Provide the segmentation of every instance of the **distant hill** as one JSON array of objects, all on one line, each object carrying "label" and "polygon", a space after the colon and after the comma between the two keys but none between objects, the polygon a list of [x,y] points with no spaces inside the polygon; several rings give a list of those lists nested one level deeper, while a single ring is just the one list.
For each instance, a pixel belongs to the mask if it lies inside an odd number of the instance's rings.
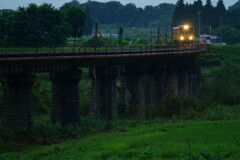
[{"label": "distant hill", "polygon": [[0,9],[0,13],[9,12],[10,11],[14,11],[10,9]]},{"label": "distant hill", "polygon": [[95,20],[96,21],[102,24],[119,24],[124,25],[130,27],[155,27],[157,26],[164,27],[168,26],[171,22],[172,16],[175,9],[175,5],[173,4],[164,3],[160,4],[157,6],[147,6],[144,8],[137,8],[135,4],[131,3],[124,5],[117,1],[112,1],[104,3],[100,2],[93,1],[89,1],[85,3],[80,4],[78,1],[74,0],[72,2],[66,3],[60,8],[62,8],[66,7],[70,5],[78,5],[89,12]]},{"label": "distant hill", "polygon": [[228,8],[229,10],[233,10],[239,8],[240,8],[240,0],[233,5]]}]

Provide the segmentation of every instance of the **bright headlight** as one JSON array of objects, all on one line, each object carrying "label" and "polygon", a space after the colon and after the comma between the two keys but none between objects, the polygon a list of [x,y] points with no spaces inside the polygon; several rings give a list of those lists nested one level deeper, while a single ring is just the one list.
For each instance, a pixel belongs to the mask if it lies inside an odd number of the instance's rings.
[{"label": "bright headlight", "polygon": [[184,29],[186,30],[190,28],[189,27],[188,25],[184,25]]},{"label": "bright headlight", "polygon": [[181,35],[180,40],[184,40],[184,37],[182,36]]},{"label": "bright headlight", "polygon": [[193,36],[191,36],[190,35],[189,40],[193,40]]}]

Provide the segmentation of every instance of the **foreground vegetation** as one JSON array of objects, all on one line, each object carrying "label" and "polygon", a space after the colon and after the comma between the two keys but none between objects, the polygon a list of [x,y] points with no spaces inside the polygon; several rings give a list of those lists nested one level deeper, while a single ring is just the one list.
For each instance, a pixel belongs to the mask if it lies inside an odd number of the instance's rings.
[{"label": "foreground vegetation", "polygon": [[137,127],[123,129],[113,133],[102,133],[98,135],[89,136],[76,140],[69,140],[60,144],[40,147],[35,147],[27,151],[15,153],[2,154],[0,158],[4,160],[13,159],[11,160],[18,159],[27,160],[31,159],[38,160],[47,159],[51,160],[55,159],[68,160],[91,160],[89,159],[98,160],[158,160],[156,159],[163,160],[236,160],[240,158],[240,134],[239,136],[240,128],[240,121],[239,121],[195,122],[183,122],[163,124],[155,121],[149,124],[141,125]]},{"label": "foreground vegetation", "polygon": [[[161,125],[178,123],[179,122],[184,121],[188,122],[189,121],[200,123],[202,121],[208,121],[231,120],[240,120],[240,106],[213,106],[208,107],[204,112],[198,112],[191,109],[193,111],[183,112],[179,113],[173,112],[174,116],[170,119],[163,116],[162,115],[162,119],[152,118],[160,115],[152,113],[159,112],[149,107],[147,113],[148,118],[144,120],[139,120],[121,119],[110,122],[102,120],[95,120],[91,119],[87,116],[82,116],[79,125],[74,127],[70,126],[62,128],[59,124],[53,125],[50,122],[47,108],[38,109],[38,114],[42,112],[42,115],[37,115],[36,121],[35,125],[31,128],[21,128],[0,130],[0,154],[4,153],[22,151],[26,151],[30,149],[34,146],[57,144],[65,142],[67,140],[73,140],[86,137],[88,135],[95,135],[104,132],[108,133],[117,132],[124,132],[129,130],[129,128],[143,126],[147,126],[153,124],[157,124]],[[84,114],[88,114],[88,100],[85,99],[82,103],[81,111],[82,115]]]}]

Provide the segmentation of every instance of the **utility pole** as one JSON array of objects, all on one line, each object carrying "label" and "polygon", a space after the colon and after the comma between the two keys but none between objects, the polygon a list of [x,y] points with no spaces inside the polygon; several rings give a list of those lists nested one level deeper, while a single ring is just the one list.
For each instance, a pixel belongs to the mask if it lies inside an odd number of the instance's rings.
[{"label": "utility pole", "polygon": [[157,43],[159,46],[160,42],[160,27],[158,27],[158,41]]},{"label": "utility pole", "polygon": [[168,26],[165,26],[165,32],[164,39],[165,45],[167,43],[168,35]]},{"label": "utility pole", "polygon": [[199,19],[199,42],[200,42],[201,28],[201,12],[203,11],[198,11]]},{"label": "utility pole", "polygon": [[98,23],[96,23],[95,26],[95,33],[94,44],[95,42],[94,47],[94,51],[96,52],[97,43],[98,39]]},{"label": "utility pole", "polygon": [[110,33],[110,43],[112,46],[112,33]]},{"label": "utility pole", "polygon": [[119,45],[122,45],[122,41],[123,37],[124,29],[125,28],[121,27],[119,29]]},{"label": "utility pole", "polygon": [[169,26],[168,30],[169,28],[168,34],[169,32],[168,36],[168,39],[171,39],[172,33],[171,25],[172,26],[169,22],[169,24],[168,28]]},{"label": "utility pole", "polygon": [[220,17],[220,21],[221,31],[221,41],[223,44],[223,26],[222,17]]},{"label": "utility pole", "polygon": [[153,41],[153,35],[151,30],[150,33],[150,38],[151,36],[150,40],[151,38],[151,44]]}]

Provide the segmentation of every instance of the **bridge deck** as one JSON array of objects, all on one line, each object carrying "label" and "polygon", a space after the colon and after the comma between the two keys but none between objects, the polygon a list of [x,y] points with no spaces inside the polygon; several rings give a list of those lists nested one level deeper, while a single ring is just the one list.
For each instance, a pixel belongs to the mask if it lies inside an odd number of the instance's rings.
[{"label": "bridge deck", "polygon": [[38,49],[28,48],[23,49],[21,48],[15,48],[11,50],[8,48],[4,49],[0,49],[0,74],[14,74],[26,72],[37,72],[58,71],[67,70],[72,68],[85,67],[104,65],[124,64],[139,63],[147,63],[156,61],[161,59],[168,58],[173,58],[191,56],[196,56],[199,54],[209,51],[209,45],[197,45],[187,46],[169,45],[167,46],[130,46],[112,47],[90,48],[85,47],[49,48],[36,48]]}]

